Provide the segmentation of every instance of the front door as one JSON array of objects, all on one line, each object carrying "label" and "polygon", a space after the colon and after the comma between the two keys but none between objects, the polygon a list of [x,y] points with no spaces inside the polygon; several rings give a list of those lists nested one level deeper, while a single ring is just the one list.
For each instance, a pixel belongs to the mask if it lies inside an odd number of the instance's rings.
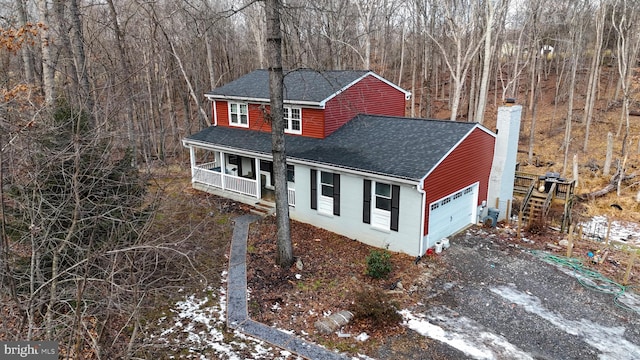
[{"label": "front door", "polygon": [[261,193],[261,197],[269,201],[275,201],[275,186],[273,174],[273,162],[265,160],[260,160],[260,169],[259,176],[260,174]]}]

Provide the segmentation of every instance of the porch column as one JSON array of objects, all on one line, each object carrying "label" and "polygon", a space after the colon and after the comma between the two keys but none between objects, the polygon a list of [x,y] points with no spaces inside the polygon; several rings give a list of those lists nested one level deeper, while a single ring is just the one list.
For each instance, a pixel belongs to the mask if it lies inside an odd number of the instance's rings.
[{"label": "porch column", "polygon": [[195,174],[196,160],[195,149],[193,146],[189,146],[190,155],[191,173],[191,180],[193,183]]},{"label": "porch column", "polygon": [[256,178],[256,195],[257,199],[261,199],[261,185],[260,166],[260,161],[259,157],[254,159],[255,163],[255,168],[256,170],[254,175]]},{"label": "porch column", "polygon": [[222,189],[226,189],[225,185],[226,167],[226,155],[224,152],[220,151],[220,158],[221,162],[220,166],[221,172],[221,185]]}]

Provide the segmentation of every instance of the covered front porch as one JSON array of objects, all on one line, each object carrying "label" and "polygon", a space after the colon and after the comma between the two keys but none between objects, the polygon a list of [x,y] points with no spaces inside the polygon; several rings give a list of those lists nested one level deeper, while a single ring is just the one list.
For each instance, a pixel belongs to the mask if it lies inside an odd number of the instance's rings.
[{"label": "covered front porch", "polygon": [[[275,202],[275,192],[272,160],[265,158],[255,157],[228,152],[199,148],[195,146],[189,146],[190,154],[192,181],[195,187],[201,187],[195,185],[201,185],[205,188],[211,188],[229,192],[243,196],[237,200],[249,202],[255,199],[254,203],[258,201]],[[289,165],[287,169],[288,197],[289,206],[295,206],[295,184],[294,167]]]}]

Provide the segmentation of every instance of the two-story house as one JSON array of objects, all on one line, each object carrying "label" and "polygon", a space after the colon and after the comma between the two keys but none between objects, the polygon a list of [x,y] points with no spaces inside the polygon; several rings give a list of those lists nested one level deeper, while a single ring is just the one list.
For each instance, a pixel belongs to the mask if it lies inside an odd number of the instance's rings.
[{"label": "two-story house", "polygon": [[[495,134],[477,123],[419,119],[403,117],[409,93],[371,71],[317,71],[305,69],[286,72],[284,80],[284,96],[290,218],[311,224],[371,245],[417,256],[422,255],[439,240],[477,221],[479,206],[486,200],[494,150]],[[273,201],[273,183],[270,124],[265,116],[269,110],[268,71],[257,70],[206,94],[212,105],[213,125],[184,139],[182,144],[190,150],[193,187],[250,204]]]}]

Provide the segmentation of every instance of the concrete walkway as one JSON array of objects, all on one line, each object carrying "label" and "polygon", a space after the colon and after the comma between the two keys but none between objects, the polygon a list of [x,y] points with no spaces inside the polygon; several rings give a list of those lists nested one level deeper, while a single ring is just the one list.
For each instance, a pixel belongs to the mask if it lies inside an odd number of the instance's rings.
[{"label": "concrete walkway", "polygon": [[235,223],[232,238],[229,264],[227,298],[227,326],[240,331],[247,335],[257,338],[307,359],[316,360],[344,360],[349,359],[341,354],[336,353],[274,328],[250,319],[247,306],[247,291],[246,258],[249,224],[259,219],[257,215],[243,215],[234,219]]}]

